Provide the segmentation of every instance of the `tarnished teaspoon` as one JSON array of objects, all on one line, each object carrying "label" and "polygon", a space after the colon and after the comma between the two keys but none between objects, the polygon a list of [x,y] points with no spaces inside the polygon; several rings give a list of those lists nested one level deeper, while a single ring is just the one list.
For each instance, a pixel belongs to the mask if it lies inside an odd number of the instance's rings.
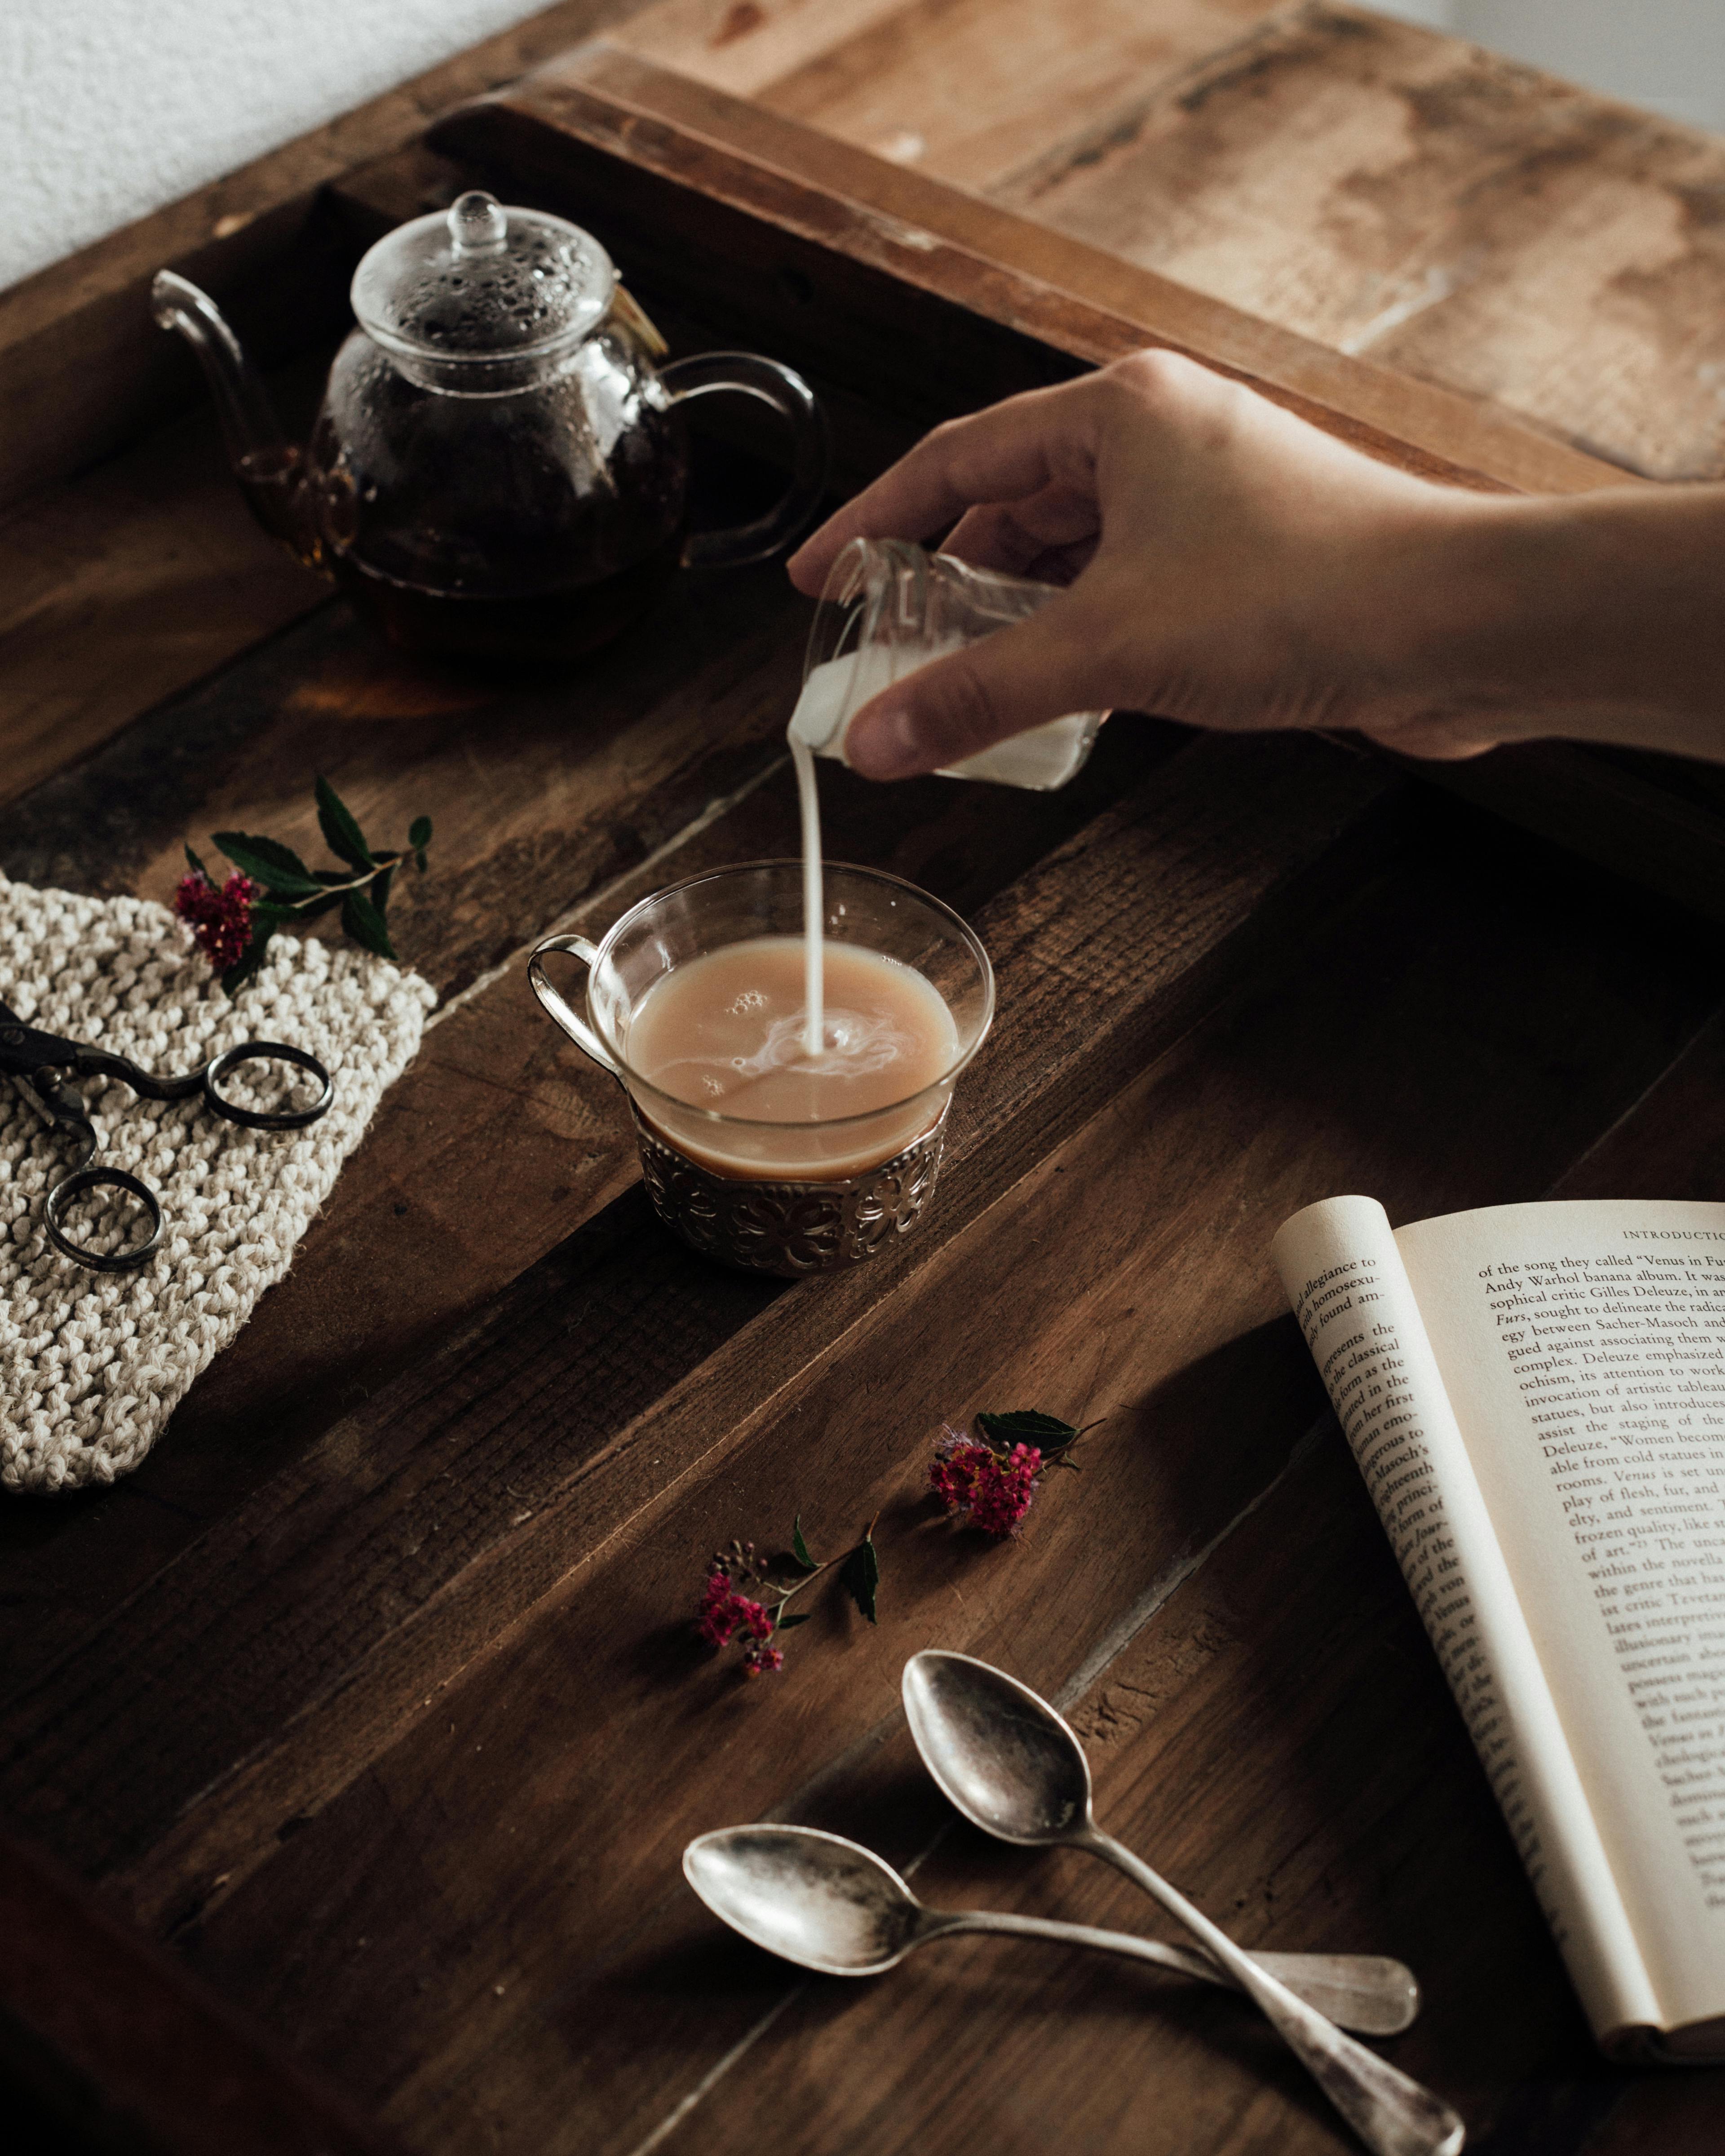
[{"label": "tarnished teaspoon", "polygon": [[[865,1976],[891,1969],[913,1948],[957,1933],[1009,1933],[1110,1952],[1233,1989],[1231,1983],[1205,1956],[1160,1942],[1097,1928],[1008,1912],[932,1911],[919,1902],[900,1876],[871,1851],[844,1838],[801,1826],[763,1825],[721,1829],[693,1840],[685,1851],[684,1869],[691,1886],[713,1913],[756,1944],[803,1967],[829,1975]],[[1262,1960],[1296,1989],[1301,1957],[1265,1956]]]},{"label": "tarnished teaspoon", "polygon": [[[1383,2156],[1454,2156],[1466,2140],[1463,2123],[1441,2100],[1346,2035],[1297,1993],[1266,1956],[1248,1955],[1158,1874],[1093,1822],[1088,1762],[1076,1735],[1052,1707],[1012,1677],[967,1656],[927,1650],[910,1659],[902,1676],[902,1694],[913,1738],[929,1773],[958,1810],[987,1833],[1019,1845],[1067,1845],[1101,1856],[1127,1874],[1194,1935],[1218,1968],[1248,1992],[1368,2146]],[[1337,1984],[1364,1978],[1367,1990],[1387,1986],[1391,2019],[1376,2025],[1385,2034],[1406,2026],[1418,2008],[1418,1984],[1401,1964],[1348,1957],[1312,1957]]]},{"label": "tarnished teaspoon", "polygon": [[[1103,1856],[1154,1895],[1153,1876],[1131,1851],[1096,1826],[1091,1814],[1090,1768],[1080,1740],[1058,1712],[1019,1682],[973,1657],[932,1649],[913,1656],[904,1669],[901,1690],[911,1732],[926,1768],[957,1810],[986,1833],[1020,1846],[1070,1845]],[[1253,1956],[1309,2003],[1343,2027],[1376,2036],[1399,2034],[1414,2020],[1421,2002],[1418,1981],[1404,1964],[1385,1956],[1315,1955]]]}]

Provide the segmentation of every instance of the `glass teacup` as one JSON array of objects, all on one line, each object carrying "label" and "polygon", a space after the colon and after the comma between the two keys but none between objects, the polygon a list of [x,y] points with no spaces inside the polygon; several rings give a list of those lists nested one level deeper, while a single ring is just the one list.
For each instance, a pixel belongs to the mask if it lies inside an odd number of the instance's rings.
[{"label": "glass teacup", "polygon": [[[827,946],[852,944],[911,969],[937,991],[952,1023],[952,1046],[936,1075],[903,1096],[857,1113],[795,1122],[763,1120],[679,1096],[634,1067],[629,1048],[631,1024],[646,995],[675,968],[750,938],[802,935],[802,863],[783,860],[743,865],[695,876],[638,902],[600,940],[555,934],[536,947],[528,978],[544,1009],[593,1061],[619,1080],[631,1102],[648,1193],[660,1218],[701,1252],[746,1269],[793,1276],[848,1267],[894,1245],[921,1222],[936,1187],[952,1091],[988,1032],[995,1002],[991,966],[980,941],[951,909],[902,880],[875,870],[826,864],[824,932]],[[544,958],[558,952],[583,958],[588,968],[583,1018],[546,975]]]}]

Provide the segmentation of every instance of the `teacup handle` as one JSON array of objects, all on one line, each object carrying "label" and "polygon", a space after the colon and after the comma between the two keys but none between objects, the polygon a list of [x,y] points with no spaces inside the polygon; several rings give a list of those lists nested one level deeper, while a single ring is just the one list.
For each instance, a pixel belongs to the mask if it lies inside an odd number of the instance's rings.
[{"label": "teacup handle", "polygon": [[758,354],[720,352],[674,361],[660,370],[674,404],[721,391],[738,392],[767,403],[782,416],[792,432],[792,480],[776,506],[763,516],[737,526],[692,533],[685,539],[681,558],[685,567],[740,566],[766,559],[803,527],[819,505],[825,490],[829,465],[828,434],[823,410],[805,381],[792,369]]},{"label": "teacup handle", "polygon": [[620,1081],[622,1074],[616,1063],[584,1019],[580,1017],[547,978],[542,966],[543,955],[552,952],[574,954],[590,967],[597,956],[597,947],[590,940],[578,935],[559,934],[544,938],[529,957],[528,977],[531,986],[544,1009],[596,1065]]}]

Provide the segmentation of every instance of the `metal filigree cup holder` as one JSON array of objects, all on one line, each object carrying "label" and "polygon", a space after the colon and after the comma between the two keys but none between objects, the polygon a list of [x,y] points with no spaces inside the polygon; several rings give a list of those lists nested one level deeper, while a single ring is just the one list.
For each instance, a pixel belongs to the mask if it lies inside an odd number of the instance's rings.
[{"label": "metal filigree cup holder", "polygon": [[[597,945],[578,935],[545,937],[530,959],[529,982],[550,1016],[595,1063],[618,1079],[629,1099],[647,1190],[659,1219],[704,1256],[748,1270],[797,1278],[845,1270],[896,1248],[924,1219],[938,1181],[951,1091],[992,1023],[994,988],[987,956],[972,932],[947,907],[898,878],[840,865],[827,865],[825,932],[830,941],[854,941],[913,967],[937,988],[952,1016],[957,1046],[952,1065],[915,1095],[865,1113],[822,1124],[774,1125],[726,1115],[666,1095],[628,1065],[629,1019],[642,996],[674,966],[747,937],[802,932],[801,863],[769,860],[698,876],[639,902]],[[573,1009],[545,973],[545,957],[562,952],[587,962],[586,1014]],[[788,1180],[785,1164],[802,1153],[812,1173]]]},{"label": "metal filigree cup holder", "polygon": [[711,1173],[667,1143],[631,1101],[647,1193],[660,1219],[701,1254],[735,1267],[793,1277],[847,1268],[893,1248],[917,1227],[934,1191],[943,1153],[946,1111],[933,1127],[895,1157],[862,1174],[840,1180],[792,1182],[742,1179]]}]

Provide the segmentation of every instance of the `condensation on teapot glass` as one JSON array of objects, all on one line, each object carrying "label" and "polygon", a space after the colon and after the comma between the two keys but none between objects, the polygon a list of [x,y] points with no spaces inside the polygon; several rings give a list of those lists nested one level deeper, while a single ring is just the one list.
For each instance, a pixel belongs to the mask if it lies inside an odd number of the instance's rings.
[{"label": "condensation on teapot glass", "polygon": [[370,337],[429,386],[456,393],[507,393],[544,377],[544,364],[582,342],[610,311],[617,280],[609,257],[591,234],[550,213],[503,206],[482,189],[465,192],[446,213],[432,213],[397,228],[371,248],[355,273],[351,294],[356,317]]}]

